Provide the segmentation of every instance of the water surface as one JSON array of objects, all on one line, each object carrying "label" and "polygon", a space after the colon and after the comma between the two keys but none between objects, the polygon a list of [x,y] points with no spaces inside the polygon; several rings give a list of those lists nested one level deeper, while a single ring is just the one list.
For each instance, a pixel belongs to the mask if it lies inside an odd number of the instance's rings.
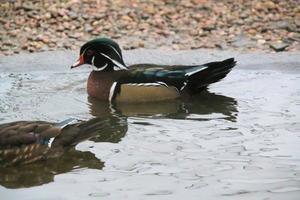
[{"label": "water surface", "polygon": [[124,104],[114,105],[98,102],[86,96],[85,83],[89,71],[50,71],[42,70],[23,72],[13,72],[5,71],[0,74],[0,123],[18,120],[35,120],[58,121],[73,117],[87,121],[99,117],[116,117],[113,132],[78,144],[75,150],[67,153],[63,158],[21,167],[14,167],[0,171],[0,189],[1,199],[138,199],[300,199],[300,155],[299,151],[300,141],[300,75],[298,71],[279,70],[271,66],[267,69],[242,68],[236,67],[225,80],[212,86],[209,91],[183,101],[174,101],[151,104]]}]

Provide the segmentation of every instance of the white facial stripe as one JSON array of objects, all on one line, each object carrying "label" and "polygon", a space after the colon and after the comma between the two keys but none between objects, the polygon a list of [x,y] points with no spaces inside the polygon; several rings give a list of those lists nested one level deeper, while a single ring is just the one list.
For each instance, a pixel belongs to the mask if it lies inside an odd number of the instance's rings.
[{"label": "white facial stripe", "polygon": [[112,49],[116,52],[120,59],[122,59],[121,55],[119,53],[113,46],[109,45]]},{"label": "white facial stripe", "polygon": [[99,53],[102,55],[112,61],[115,65],[121,69],[128,70],[126,66],[123,65],[117,61],[111,58],[105,54],[103,53]]},{"label": "white facial stripe", "polygon": [[84,55],[86,51],[88,48],[85,48],[82,53],[82,54],[79,55]]},{"label": "white facial stripe", "polygon": [[109,101],[111,102],[114,95],[115,90],[117,83],[118,82],[114,82],[111,87],[110,89],[109,96]]}]

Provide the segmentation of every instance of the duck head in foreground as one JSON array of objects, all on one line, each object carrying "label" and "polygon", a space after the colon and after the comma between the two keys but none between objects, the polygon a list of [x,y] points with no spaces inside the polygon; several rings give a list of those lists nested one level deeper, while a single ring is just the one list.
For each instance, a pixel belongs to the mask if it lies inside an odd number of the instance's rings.
[{"label": "duck head in foreground", "polygon": [[206,89],[211,84],[217,82],[225,77],[232,69],[236,65],[236,61],[232,58],[217,62],[213,62],[200,65],[175,65],[169,66],[165,65],[145,64],[139,64],[127,66],[123,60],[121,49],[117,43],[107,38],[98,38],[85,43],[80,50],[80,56],[77,62],[70,67],[75,68],[87,63],[92,66],[93,70],[88,78],[87,91],[90,96],[99,100],[119,102],[148,102],[168,100],[189,96],[200,92]]}]

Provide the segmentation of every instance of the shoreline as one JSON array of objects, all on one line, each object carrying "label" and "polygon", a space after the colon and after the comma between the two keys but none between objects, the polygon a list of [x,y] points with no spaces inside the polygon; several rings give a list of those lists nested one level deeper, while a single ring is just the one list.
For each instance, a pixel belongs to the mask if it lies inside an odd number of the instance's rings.
[{"label": "shoreline", "polygon": [[[123,57],[127,65],[141,63],[170,64],[168,65],[177,64],[181,65],[196,64],[202,64],[213,61],[225,59],[233,56],[238,62],[237,68],[265,69],[276,69],[288,71],[290,70],[295,71],[300,71],[300,51],[292,52],[288,52],[272,53],[260,51],[251,52],[243,51],[233,51],[211,50],[204,49],[194,50],[182,50],[178,51],[170,50],[137,49],[133,50],[129,50],[123,51]],[[16,72],[43,71],[68,71],[73,72],[91,70],[87,67],[83,67],[80,69],[74,70],[70,70],[69,66],[77,59],[78,53],[77,51],[64,50],[66,51],[52,51],[32,53],[23,53],[7,56],[0,56],[0,72]]]}]

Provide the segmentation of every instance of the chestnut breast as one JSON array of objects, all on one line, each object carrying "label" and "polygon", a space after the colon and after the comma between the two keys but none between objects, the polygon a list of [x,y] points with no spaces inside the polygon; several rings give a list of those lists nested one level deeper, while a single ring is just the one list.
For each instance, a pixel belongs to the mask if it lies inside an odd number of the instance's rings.
[{"label": "chestnut breast", "polygon": [[110,89],[115,79],[113,75],[112,77],[112,72],[92,71],[89,76],[87,86],[87,91],[89,96],[96,98],[100,100],[105,100],[106,102],[109,98],[109,95]]}]

